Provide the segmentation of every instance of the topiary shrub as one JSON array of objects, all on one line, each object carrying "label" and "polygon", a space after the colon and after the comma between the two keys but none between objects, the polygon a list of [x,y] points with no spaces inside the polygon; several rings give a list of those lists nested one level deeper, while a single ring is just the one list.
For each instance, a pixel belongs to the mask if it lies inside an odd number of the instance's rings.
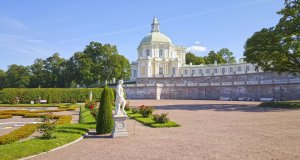
[{"label": "topiary shrub", "polygon": [[153,116],[153,120],[157,123],[161,123],[161,124],[165,123],[169,121],[169,118],[166,116],[169,114],[165,113],[161,113],[163,114],[158,115],[160,114],[154,114]]},{"label": "topiary shrub", "polygon": [[111,102],[112,98],[110,92],[111,92],[109,88],[106,86],[104,89],[102,94],[101,97],[100,105],[98,113],[97,120],[96,130],[97,134],[100,134],[111,133],[113,127],[113,123]]},{"label": "topiary shrub", "polygon": [[151,115],[153,111],[153,107],[147,106],[142,105],[142,106],[139,107],[139,113],[143,115],[142,116],[146,118],[150,116]]}]

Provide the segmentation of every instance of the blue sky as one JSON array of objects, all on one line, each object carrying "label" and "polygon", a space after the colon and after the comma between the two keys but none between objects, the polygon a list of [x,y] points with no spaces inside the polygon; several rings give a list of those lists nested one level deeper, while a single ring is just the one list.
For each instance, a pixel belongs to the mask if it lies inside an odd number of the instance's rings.
[{"label": "blue sky", "polygon": [[229,48],[234,54],[238,58],[242,57],[244,48],[245,41],[255,32],[263,28],[276,25],[280,17],[275,13],[284,7],[283,0],[216,0],[212,1],[194,0],[153,0],[149,1],[141,0],[112,0],[108,1],[96,0],[28,0],[24,1],[20,0],[8,0],[4,1],[0,1],[0,69],[6,70],[10,64],[31,65],[36,58],[47,58],[56,52],[60,53],[61,57],[68,58],[72,56],[76,51],[82,51],[89,42],[94,41],[102,43],[108,43],[117,45],[119,53],[126,56],[131,61],[137,60],[137,48],[141,40],[151,30],[150,25],[154,15],[159,19],[161,32],[170,37],[174,44],[185,46],[196,51],[196,55],[205,55],[211,50],[218,50],[225,47]]}]

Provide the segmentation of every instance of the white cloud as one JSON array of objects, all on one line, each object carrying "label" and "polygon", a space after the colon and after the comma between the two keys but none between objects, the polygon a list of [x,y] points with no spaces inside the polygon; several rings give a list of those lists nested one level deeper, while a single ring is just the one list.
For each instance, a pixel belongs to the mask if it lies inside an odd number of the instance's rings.
[{"label": "white cloud", "polygon": [[[189,47],[186,49],[187,52],[198,53],[206,51],[206,47],[204,46],[198,45],[194,45]],[[200,43],[195,43],[198,44]]]}]

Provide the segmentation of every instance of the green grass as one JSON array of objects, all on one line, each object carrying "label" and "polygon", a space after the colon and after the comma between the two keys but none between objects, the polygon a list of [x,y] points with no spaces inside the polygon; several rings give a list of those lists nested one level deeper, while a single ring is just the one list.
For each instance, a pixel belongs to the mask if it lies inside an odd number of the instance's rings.
[{"label": "green grass", "polygon": [[52,104],[0,104],[0,107],[57,107],[68,104],[69,103],[56,103]]},{"label": "green grass", "polygon": [[180,125],[175,122],[171,121],[169,121],[166,123],[160,124],[162,123],[156,123],[152,118],[152,116],[145,118],[140,114],[138,113],[132,113],[132,111],[126,111],[128,116],[129,117],[136,120],[137,121],[147,126],[149,126],[155,128],[173,127],[179,127]]},{"label": "green grass", "polygon": [[82,124],[67,124],[63,125],[58,125],[54,133],[55,138],[48,140],[37,138],[20,142],[16,142],[9,144],[4,145],[0,145],[0,150],[1,160],[8,160],[17,159],[37,154],[48,151],[52,149],[63,145],[71,142],[79,138],[88,131],[88,125]]},{"label": "green grass", "polygon": [[259,107],[264,107],[279,108],[294,109],[300,109],[300,101],[298,100],[294,100],[296,101],[288,101],[272,102],[264,102],[259,105]]},{"label": "green grass", "polygon": [[88,125],[90,129],[95,129],[96,127],[96,121],[94,117],[92,115],[90,111],[83,106],[80,107],[80,112],[79,123],[82,124]]}]

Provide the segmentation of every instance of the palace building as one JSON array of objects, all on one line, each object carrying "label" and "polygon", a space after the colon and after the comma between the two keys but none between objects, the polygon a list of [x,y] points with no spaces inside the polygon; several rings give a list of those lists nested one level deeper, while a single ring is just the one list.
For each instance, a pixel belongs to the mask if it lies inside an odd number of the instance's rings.
[{"label": "palace building", "polygon": [[136,80],[137,78],[158,77],[178,77],[185,76],[183,77],[198,76],[223,75],[238,74],[242,74],[246,73],[257,72],[255,69],[255,65],[249,63],[245,63],[241,60],[236,64],[217,64],[217,63],[205,65],[198,65],[186,64],[185,53],[186,55],[186,47],[181,46],[173,44],[170,38],[164,34],[160,32],[158,19],[155,16],[151,25],[152,28],[150,33],[143,38],[138,47],[138,57],[137,61],[131,63],[131,68],[132,74],[131,80]]},{"label": "palace building", "polygon": [[246,63],[241,60],[237,63],[231,64],[216,64],[218,63],[201,65],[186,64],[186,48],[181,46],[175,45],[168,36],[160,32],[158,19],[154,17],[151,27],[151,32],[143,38],[138,47],[138,55],[137,61],[131,63],[131,69],[132,73],[131,80],[137,83],[124,85],[128,99],[211,99],[244,100],[288,100],[299,99],[300,95],[300,74],[295,75],[287,73],[265,72],[259,69],[257,70],[254,64]]}]

